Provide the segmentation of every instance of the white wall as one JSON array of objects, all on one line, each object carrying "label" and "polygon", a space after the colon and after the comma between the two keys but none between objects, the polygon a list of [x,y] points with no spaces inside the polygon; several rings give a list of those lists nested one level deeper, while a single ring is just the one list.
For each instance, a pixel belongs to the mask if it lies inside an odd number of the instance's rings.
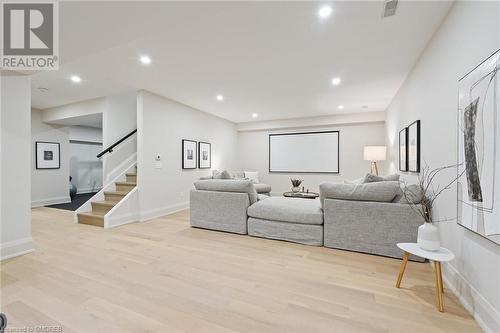
[{"label": "white wall", "polygon": [[[137,128],[137,94],[135,91],[109,96],[105,98],[105,104],[103,108],[103,148],[105,149],[130,132]],[[105,183],[112,179],[112,172],[124,162],[128,158],[133,154],[137,152],[137,136],[134,135],[115,148],[112,153],[108,153],[102,157]]]},{"label": "white wall", "polygon": [[[31,115],[31,206],[36,207],[61,203],[70,202],[69,191],[69,158],[70,154],[69,143],[69,136],[67,130],[64,126],[48,124],[42,121],[42,111],[32,108]],[[60,169],[36,169],[35,146],[35,141],[55,142],[60,144]]]},{"label": "white wall", "polygon": [[79,141],[71,141],[69,145],[69,173],[72,178],[72,182],[77,188],[77,193],[85,193],[96,192],[102,188],[102,161],[95,156],[102,151],[102,144],[95,144]]},{"label": "white wall", "polygon": [[96,157],[102,150],[102,129],[98,128],[83,126],[70,126],[66,129],[69,135],[70,144],[69,145],[69,171],[72,178],[72,182],[77,188],[77,193],[83,193],[96,192],[102,188],[102,174],[103,176],[102,160]]},{"label": "white wall", "polygon": [[[189,192],[194,182],[200,177],[211,173],[210,169],[183,170],[181,145],[182,139],[211,142],[212,146],[212,168],[227,169],[234,169],[237,158],[237,138],[236,125],[228,121],[191,108],[187,106],[148,92],[140,91],[138,97],[138,185],[141,213],[142,219],[151,218],[181,209],[187,208],[189,199]],[[162,168],[155,168],[155,158],[157,154],[161,155]]]},{"label": "white wall", "polygon": [[105,97],[100,97],[102,98],[98,98],[60,106],[48,109],[43,110],[42,115],[42,120],[45,122],[59,121],[57,120],[76,118],[84,116],[96,114],[103,113],[105,109]]},{"label": "white wall", "polygon": [[0,80],[1,89],[0,134],[0,258],[4,259],[33,251],[33,245],[31,235],[30,185],[31,139],[30,125],[31,111],[31,92],[30,81],[29,77],[2,76]]},{"label": "white wall", "polygon": [[[393,101],[387,112],[387,142],[391,144],[392,170],[397,169],[397,134],[400,129],[417,119],[421,120],[422,157],[431,168],[456,163],[456,155],[458,80],[500,47],[500,2],[455,2],[450,13],[424,52]],[[443,245],[455,253],[456,259],[445,267],[445,278],[450,286],[455,290],[468,309],[472,311],[483,328],[500,333],[500,246],[495,244],[456,224],[456,188],[453,188],[438,201],[435,210],[436,220],[452,218],[452,221],[439,223]],[[437,180],[443,184],[446,178],[453,177],[455,172],[451,172]]]},{"label": "white wall", "polygon": [[[290,178],[304,179],[303,186],[315,192],[319,191],[319,184],[326,181],[341,182],[346,179],[354,179],[362,177],[370,171],[370,162],[363,160],[363,147],[367,145],[385,145],[385,123],[377,122],[370,124],[341,125],[326,127],[304,127],[287,130],[282,129],[259,131],[247,131],[238,133],[238,169],[246,171],[259,171],[260,181],[267,184],[271,185],[273,194],[279,194],[291,189]],[[340,174],[303,174],[281,173],[269,173],[269,146],[268,135],[274,133],[321,131],[325,130],[339,130],[340,150]],[[380,171],[384,170],[384,163],[380,162],[379,167]]]},{"label": "white wall", "polygon": [[98,128],[83,126],[68,126],[67,131],[69,135],[69,141],[78,141],[96,143],[102,143],[103,139],[102,128]]},{"label": "white wall", "polygon": [[[73,123],[83,116],[98,114],[102,114],[102,130],[99,141],[105,149],[133,130],[137,128],[137,93],[133,91],[90,100],[88,100],[48,109],[42,111],[42,121],[57,121],[72,120]],[[115,170],[128,158],[137,151],[137,147],[136,136],[133,136],[115,148],[111,154],[106,154],[102,157],[104,182],[110,181],[113,176],[113,170]],[[76,127],[69,130],[71,140],[88,141],[88,136],[93,137],[97,133],[92,133],[89,128],[85,129]]]}]

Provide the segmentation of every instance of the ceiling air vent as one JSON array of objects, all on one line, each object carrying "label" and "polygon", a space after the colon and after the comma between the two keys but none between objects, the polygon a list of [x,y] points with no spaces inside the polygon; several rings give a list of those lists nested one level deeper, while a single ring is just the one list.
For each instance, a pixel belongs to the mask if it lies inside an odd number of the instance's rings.
[{"label": "ceiling air vent", "polygon": [[398,0],[386,0],[384,3],[383,19],[384,18],[389,17],[395,15],[396,13],[398,2]]}]

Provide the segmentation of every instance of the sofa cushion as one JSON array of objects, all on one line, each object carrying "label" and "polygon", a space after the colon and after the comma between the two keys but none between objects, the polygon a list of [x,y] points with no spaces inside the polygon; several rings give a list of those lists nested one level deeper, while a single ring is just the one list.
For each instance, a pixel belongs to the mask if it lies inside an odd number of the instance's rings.
[{"label": "sofa cushion", "polygon": [[257,193],[270,193],[271,191],[271,186],[266,184],[260,183],[256,183],[258,184],[254,184],[255,190],[256,188]]},{"label": "sofa cushion", "polygon": [[400,175],[398,174],[393,174],[384,176],[380,176],[369,173],[367,173],[363,181],[363,183],[379,182],[384,181],[399,181],[400,177]]},{"label": "sofa cushion", "polygon": [[323,225],[305,224],[274,221],[260,219],[249,217],[248,220],[248,234],[252,236],[289,241],[308,245],[319,246],[323,246]]},{"label": "sofa cushion", "polygon": [[210,180],[199,180],[194,183],[194,185],[197,190],[212,191],[225,192],[248,193],[251,205],[258,201],[257,193],[254,186],[252,182],[248,180],[237,180],[215,179]]},{"label": "sofa cushion", "polygon": [[298,198],[270,197],[250,206],[247,210],[249,216],[260,219],[277,221],[304,224],[314,224],[319,225],[323,224],[323,212],[320,206],[319,200],[315,200]]},{"label": "sofa cushion", "polygon": [[395,198],[400,188],[399,182],[395,181],[382,181],[384,182],[379,182],[360,184],[344,184],[324,183],[320,185],[320,197],[321,205],[323,208],[324,200],[325,199],[329,198],[334,199],[362,201],[391,202]]},{"label": "sofa cushion", "polygon": [[258,198],[259,202],[261,200],[263,200],[271,197],[270,196],[269,194],[258,193]]}]

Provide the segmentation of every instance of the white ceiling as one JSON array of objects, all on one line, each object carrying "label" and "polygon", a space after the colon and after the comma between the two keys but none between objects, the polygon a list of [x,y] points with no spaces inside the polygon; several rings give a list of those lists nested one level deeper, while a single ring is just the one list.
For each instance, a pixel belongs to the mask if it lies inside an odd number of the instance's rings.
[{"label": "white ceiling", "polygon": [[46,121],[48,123],[67,126],[83,126],[97,128],[102,128],[102,113],[95,113],[97,114],[92,114],[79,116],[75,117],[60,119],[56,120]]},{"label": "white ceiling", "polygon": [[[62,63],[59,71],[40,72],[33,75],[33,106],[42,109],[133,89],[145,89],[235,122],[253,121],[252,113],[259,113],[259,120],[264,120],[385,110],[412,67],[451,6],[451,2],[435,1],[400,1],[396,16],[382,19],[383,1],[358,1],[330,2],[334,12],[327,20],[320,20],[317,15],[321,2],[208,2],[60,2],[60,56]],[[149,66],[143,66],[136,60],[140,54],[148,54],[154,62]],[[74,74],[80,75],[84,81],[75,85],[67,79]],[[343,82],[337,87],[331,86],[330,79],[339,75]],[[214,97],[222,93],[226,99],[219,103]],[[346,107],[341,111],[336,108],[340,103]],[[40,92],[39,87],[49,88],[47,92]]]}]

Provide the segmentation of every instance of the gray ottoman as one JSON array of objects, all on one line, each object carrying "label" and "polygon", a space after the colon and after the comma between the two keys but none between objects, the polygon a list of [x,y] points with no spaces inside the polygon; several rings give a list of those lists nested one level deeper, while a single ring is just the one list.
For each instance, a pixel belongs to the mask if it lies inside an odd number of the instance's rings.
[{"label": "gray ottoman", "polygon": [[308,245],[323,246],[323,213],[319,199],[286,198],[282,197],[270,197],[254,204],[247,208],[248,218],[248,234],[254,236],[289,241]]}]

